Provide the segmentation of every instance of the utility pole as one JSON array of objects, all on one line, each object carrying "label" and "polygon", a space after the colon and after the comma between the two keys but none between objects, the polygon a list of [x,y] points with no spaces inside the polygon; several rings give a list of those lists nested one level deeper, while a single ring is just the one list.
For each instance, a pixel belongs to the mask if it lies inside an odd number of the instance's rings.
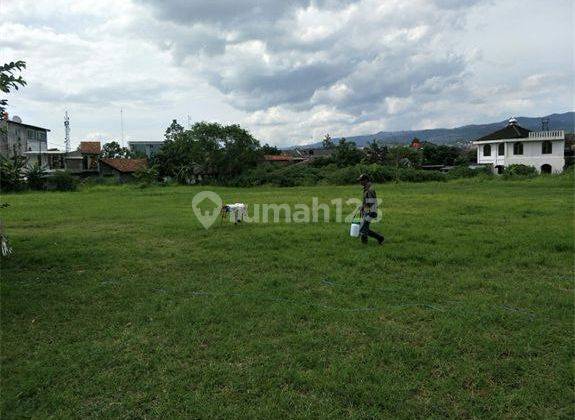
[{"label": "utility pole", "polygon": [[65,130],[65,151],[66,155],[70,153],[70,121],[67,109],[65,112],[65,118],[64,122]]},{"label": "utility pole", "polygon": [[189,113],[187,116],[188,128],[189,131],[191,128],[191,118]]},{"label": "utility pole", "polygon": [[123,112],[123,108],[121,108],[121,144],[122,142],[121,146],[124,147],[124,127]]}]

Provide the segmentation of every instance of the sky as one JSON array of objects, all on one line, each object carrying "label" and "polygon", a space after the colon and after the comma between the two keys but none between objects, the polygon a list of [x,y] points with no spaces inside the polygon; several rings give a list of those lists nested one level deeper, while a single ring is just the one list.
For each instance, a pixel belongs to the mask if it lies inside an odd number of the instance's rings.
[{"label": "sky", "polygon": [[536,116],[575,110],[574,62],[575,14],[573,0],[182,0],[30,0],[0,0],[0,53],[2,61],[26,60],[27,67],[23,74],[28,86],[7,96],[10,115],[19,115],[25,123],[50,128],[49,146],[64,148],[64,111],[70,112],[72,146],[83,140],[162,140],[166,128],[174,118],[184,126],[199,120],[241,125],[263,143],[281,146],[309,143],[320,139],[327,133],[334,137],[408,129],[440,128],[498,121],[513,116]]}]

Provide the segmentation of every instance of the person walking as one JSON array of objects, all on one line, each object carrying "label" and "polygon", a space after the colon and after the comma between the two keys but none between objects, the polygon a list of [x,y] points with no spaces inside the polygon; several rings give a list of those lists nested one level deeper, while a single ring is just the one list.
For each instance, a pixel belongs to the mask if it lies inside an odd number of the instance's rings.
[{"label": "person walking", "polygon": [[362,174],[358,179],[363,188],[363,195],[361,209],[360,213],[361,217],[360,232],[360,236],[362,243],[367,244],[368,240],[368,237],[372,237],[378,241],[379,245],[382,245],[384,241],[384,236],[370,229],[370,225],[371,221],[377,218],[377,200],[375,191],[367,174]]}]

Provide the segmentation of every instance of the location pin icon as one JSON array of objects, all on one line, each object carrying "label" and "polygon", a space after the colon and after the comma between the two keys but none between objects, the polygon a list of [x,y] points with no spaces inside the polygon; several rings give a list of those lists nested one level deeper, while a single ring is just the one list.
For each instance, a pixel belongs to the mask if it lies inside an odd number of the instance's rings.
[{"label": "location pin icon", "polygon": [[[192,206],[194,213],[199,221],[206,230],[211,227],[218,217],[220,210],[222,206],[222,200],[220,196],[216,193],[212,191],[201,191],[194,196],[192,200]],[[213,210],[202,210],[200,207],[205,200],[211,201],[215,207]]]}]

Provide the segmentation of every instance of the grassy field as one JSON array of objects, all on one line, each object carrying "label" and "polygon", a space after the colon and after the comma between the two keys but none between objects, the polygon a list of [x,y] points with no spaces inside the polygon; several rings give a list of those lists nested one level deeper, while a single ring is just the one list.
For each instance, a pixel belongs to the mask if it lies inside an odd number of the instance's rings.
[{"label": "grassy field", "polygon": [[[2,262],[1,301],[1,417],[90,416],[282,417],[371,416],[399,417],[446,416],[479,417],[574,417],[573,343],[574,296],[573,177],[551,177],[522,181],[461,181],[445,183],[377,185],[385,219],[374,227],[386,235],[385,246],[365,245],[348,236],[348,223],[222,225],[205,231],[190,210],[192,198],[201,187],[95,187],[75,193],[25,193],[3,197],[11,206],[0,211],[16,253]],[[244,189],[213,188],[227,202],[309,204],[314,195],[321,201],[359,196],[359,187],[301,187]]]}]

